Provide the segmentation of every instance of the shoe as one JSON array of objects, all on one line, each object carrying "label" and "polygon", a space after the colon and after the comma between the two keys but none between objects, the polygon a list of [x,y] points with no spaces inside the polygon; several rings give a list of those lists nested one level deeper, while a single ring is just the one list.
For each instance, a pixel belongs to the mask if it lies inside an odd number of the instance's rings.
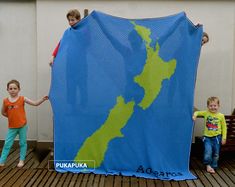
[{"label": "shoe", "polygon": [[0,163],[0,167],[4,167],[6,165],[4,163]]},{"label": "shoe", "polygon": [[24,165],[24,161],[22,160],[21,159],[17,165],[18,168],[22,168]]}]

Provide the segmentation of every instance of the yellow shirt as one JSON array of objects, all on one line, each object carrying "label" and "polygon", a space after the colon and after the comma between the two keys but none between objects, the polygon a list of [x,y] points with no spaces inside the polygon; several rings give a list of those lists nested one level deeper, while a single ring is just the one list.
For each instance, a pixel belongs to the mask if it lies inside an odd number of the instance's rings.
[{"label": "yellow shirt", "polygon": [[223,140],[226,140],[227,134],[227,127],[224,115],[221,113],[212,113],[208,111],[196,111],[194,114],[194,116],[203,116],[205,121],[204,120],[205,125],[204,130],[204,136],[211,137],[213,137],[221,134]]}]

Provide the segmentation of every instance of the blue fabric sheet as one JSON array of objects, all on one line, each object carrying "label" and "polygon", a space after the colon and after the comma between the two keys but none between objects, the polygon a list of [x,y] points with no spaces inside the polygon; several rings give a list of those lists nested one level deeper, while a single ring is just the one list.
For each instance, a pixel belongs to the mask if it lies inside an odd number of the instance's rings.
[{"label": "blue fabric sheet", "polygon": [[184,12],[166,17],[145,19],[127,19],[116,17],[99,12],[93,11],[90,15],[83,19],[73,27],[66,30],[60,42],[59,50],[52,69],[52,76],[50,94],[50,100],[52,105],[54,117],[54,162],[56,171],[61,172],[88,173],[132,176],[168,180],[174,180],[195,179],[189,170],[189,159],[193,127],[192,115],[193,111],[194,89],[198,62],[201,48],[202,28],[194,26],[186,16]]}]

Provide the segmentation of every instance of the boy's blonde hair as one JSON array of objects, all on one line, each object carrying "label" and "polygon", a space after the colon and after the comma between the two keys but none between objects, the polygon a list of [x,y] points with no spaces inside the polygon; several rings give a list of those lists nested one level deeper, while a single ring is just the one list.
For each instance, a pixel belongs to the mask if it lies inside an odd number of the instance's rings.
[{"label": "boy's blonde hair", "polygon": [[207,100],[207,106],[212,102],[217,102],[218,105],[220,105],[220,102],[218,97],[212,96],[213,97],[209,97]]},{"label": "boy's blonde hair", "polygon": [[14,79],[10,81],[7,83],[7,89],[8,89],[10,84],[15,84],[20,90],[20,85],[19,81],[18,81]]},{"label": "boy's blonde hair", "polygon": [[69,18],[69,16],[76,18],[78,20],[82,19],[81,18],[80,12],[76,9],[72,9],[68,11],[67,15],[66,16],[68,20]]}]

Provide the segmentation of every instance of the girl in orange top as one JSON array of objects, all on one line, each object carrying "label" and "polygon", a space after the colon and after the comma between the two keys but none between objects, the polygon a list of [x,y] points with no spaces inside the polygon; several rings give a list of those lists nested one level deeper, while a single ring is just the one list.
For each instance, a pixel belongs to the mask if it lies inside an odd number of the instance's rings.
[{"label": "girl in orange top", "polygon": [[0,160],[0,166],[4,166],[8,155],[12,145],[13,145],[15,137],[19,134],[20,156],[20,160],[17,166],[18,167],[23,167],[27,149],[27,127],[28,129],[26,115],[24,107],[25,102],[26,103],[33,106],[37,106],[44,102],[46,100],[48,100],[48,96],[44,96],[44,97],[37,101],[34,101],[22,96],[19,96],[20,88],[20,83],[16,80],[12,80],[7,83],[7,90],[9,94],[9,97],[4,99],[3,102],[2,109],[1,111],[2,115],[8,118],[8,130],[5,141]]}]

